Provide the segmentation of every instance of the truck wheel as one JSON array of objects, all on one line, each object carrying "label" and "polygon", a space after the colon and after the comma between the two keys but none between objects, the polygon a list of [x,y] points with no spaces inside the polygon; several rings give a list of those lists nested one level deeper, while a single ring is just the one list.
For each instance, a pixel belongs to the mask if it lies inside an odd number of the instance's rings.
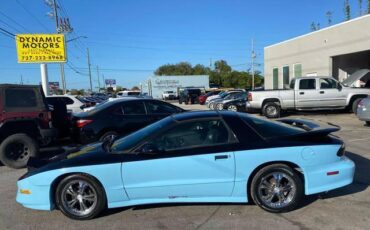
[{"label": "truck wheel", "polygon": [[358,105],[363,98],[359,98],[355,100],[354,101],[352,104],[352,112],[355,114],[357,114],[357,109]]},{"label": "truck wheel", "polygon": [[279,118],[281,114],[281,109],[279,105],[277,103],[273,102],[267,102],[263,107],[262,109],[263,115],[267,117],[268,118]]},{"label": "truck wheel", "polygon": [[22,168],[26,166],[29,158],[31,157],[36,157],[38,154],[38,145],[36,141],[32,138],[25,134],[14,134],[4,139],[0,146],[0,159],[3,164],[9,167],[17,169]]}]

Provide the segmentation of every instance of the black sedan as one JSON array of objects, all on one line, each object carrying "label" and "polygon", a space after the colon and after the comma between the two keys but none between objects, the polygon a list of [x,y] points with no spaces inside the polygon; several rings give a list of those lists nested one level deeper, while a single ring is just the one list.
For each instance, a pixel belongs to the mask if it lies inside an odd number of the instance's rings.
[{"label": "black sedan", "polygon": [[92,110],[87,112],[75,114],[72,120],[72,137],[76,142],[84,144],[99,141],[103,141],[107,139],[112,139],[118,136],[124,136],[146,126],[167,116],[173,114],[184,112],[185,110],[168,103],[158,100],[138,98],[127,98],[123,99],[118,99],[114,101],[104,103],[97,106]]},{"label": "black sedan", "polygon": [[216,102],[216,104],[214,107],[215,109],[220,110],[240,111],[245,111],[247,98],[248,93],[244,92],[242,92],[230,96],[230,97],[225,98],[225,99],[218,102]]}]

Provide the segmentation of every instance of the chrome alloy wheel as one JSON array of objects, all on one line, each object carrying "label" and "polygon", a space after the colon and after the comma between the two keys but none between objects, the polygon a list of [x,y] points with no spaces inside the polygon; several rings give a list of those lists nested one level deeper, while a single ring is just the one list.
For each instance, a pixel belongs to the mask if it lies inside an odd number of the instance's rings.
[{"label": "chrome alloy wheel", "polygon": [[233,111],[237,112],[237,107],[234,105],[229,105],[228,108],[229,111]]},{"label": "chrome alloy wheel", "polygon": [[277,108],[274,106],[269,106],[267,107],[266,108],[266,114],[268,114],[270,116],[276,116],[277,114]]},{"label": "chrome alloy wheel", "polygon": [[62,204],[67,211],[72,214],[78,216],[85,216],[91,213],[95,208],[97,204],[97,193],[93,186],[89,183],[85,181],[81,180],[72,180],[63,187],[62,194]]},{"label": "chrome alloy wheel", "polygon": [[219,110],[223,110],[223,105],[224,104],[220,103],[216,105],[218,111]]},{"label": "chrome alloy wheel", "polygon": [[274,172],[269,174],[262,178],[260,183],[258,186],[258,195],[263,203],[267,206],[271,208],[283,208],[289,205],[292,201],[296,194],[297,189],[294,182],[293,178],[287,174],[282,172]]}]

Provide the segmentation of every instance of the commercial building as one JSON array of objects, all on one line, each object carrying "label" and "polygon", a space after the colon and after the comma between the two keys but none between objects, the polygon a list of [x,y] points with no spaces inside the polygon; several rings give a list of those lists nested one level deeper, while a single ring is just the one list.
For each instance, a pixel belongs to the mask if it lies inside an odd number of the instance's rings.
[{"label": "commercial building", "polygon": [[196,87],[208,89],[209,87],[209,75],[186,75],[184,76],[153,76],[148,79],[147,84],[143,85],[143,91],[148,93],[154,97],[152,98],[161,98],[164,91],[172,91],[177,93],[178,87]]},{"label": "commercial building", "polygon": [[285,89],[293,77],[310,76],[332,76],[341,82],[351,74],[360,69],[370,69],[370,15],[366,15],[361,17],[332,26],[301,36],[269,46],[264,48],[265,84],[265,89]]}]

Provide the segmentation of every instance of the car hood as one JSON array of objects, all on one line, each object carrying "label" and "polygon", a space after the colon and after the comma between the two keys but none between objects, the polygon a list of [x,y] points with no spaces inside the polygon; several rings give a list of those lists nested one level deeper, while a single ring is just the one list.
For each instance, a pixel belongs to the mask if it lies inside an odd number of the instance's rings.
[{"label": "car hood", "polygon": [[[352,86],[352,84],[366,76],[367,80],[370,80],[370,71],[369,69],[362,69],[360,70],[359,70],[350,75],[348,78],[343,81],[342,82],[343,85],[348,86]],[[369,73],[369,76],[366,75],[368,75]]]}]

